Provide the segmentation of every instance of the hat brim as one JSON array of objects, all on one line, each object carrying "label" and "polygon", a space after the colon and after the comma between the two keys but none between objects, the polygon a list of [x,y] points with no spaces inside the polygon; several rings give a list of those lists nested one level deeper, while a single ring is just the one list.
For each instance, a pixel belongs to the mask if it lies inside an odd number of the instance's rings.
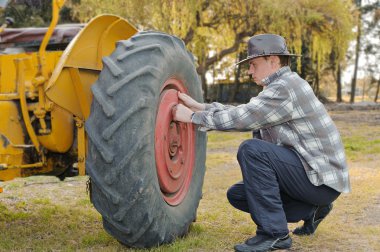
[{"label": "hat brim", "polygon": [[247,58],[240,61],[235,64],[236,65],[238,65],[246,62],[252,59],[260,57],[269,56],[287,56],[298,57],[302,57],[302,55],[294,54],[264,54],[262,55],[256,55],[248,57]]}]

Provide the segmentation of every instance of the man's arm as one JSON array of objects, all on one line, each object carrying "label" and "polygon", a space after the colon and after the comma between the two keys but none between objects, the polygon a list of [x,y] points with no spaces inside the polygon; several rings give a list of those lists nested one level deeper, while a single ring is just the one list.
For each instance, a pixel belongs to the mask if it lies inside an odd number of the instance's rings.
[{"label": "man's arm", "polygon": [[220,103],[215,102],[210,104],[202,103],[200,103],[198,102],[188,95],[184,93],[178,92],[178,98],[189,108],[193,111],[202,111],[214,109],[219,109],[217,110],[224,109],[232,108],[235,106],[228,105],[224,105]]},{"label": "man's arm", "polygon": [[280,83],[274,83],[269,86],[256,97],[252,98],[249,103],[234,107],[215,107],[207,111],[198,111],[194,113],[192,120],[193,123],[201,125],[209,129],[224,130],[234,130],[232,129],[243,130],[248,129],[255,130],[262,128],[270,127],[291,120],[293,107],[292,101],[288,91],[284,85]]}]

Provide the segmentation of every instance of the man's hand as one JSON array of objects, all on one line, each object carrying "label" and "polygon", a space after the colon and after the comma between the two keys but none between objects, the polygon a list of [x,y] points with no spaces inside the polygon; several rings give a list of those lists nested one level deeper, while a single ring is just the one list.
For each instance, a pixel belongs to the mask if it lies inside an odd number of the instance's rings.
[{"label": "man's hand", "polygon": [[191,123],[191,116],[193,113],[193,111],[187,107],[182,104],[177,104],[179,105],[174,106],[172,110],[173,118],[176,121],[187,123]]},{"label": "man's hand", "polygon": [[186,94],[178,91],[178,98],[189,108],[193,111],[200,111],[205,110],[205,105],[200,103],[196,101],[192,98]]}]

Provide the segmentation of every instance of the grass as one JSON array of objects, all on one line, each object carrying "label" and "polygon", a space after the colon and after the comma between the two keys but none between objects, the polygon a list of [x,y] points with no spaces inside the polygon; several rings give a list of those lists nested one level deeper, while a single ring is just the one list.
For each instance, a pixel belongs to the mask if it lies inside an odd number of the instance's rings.
[{"label": "grass", "polygon": [[[0,184],[4,189],[4,193],[0,194],[0,251],[141,251],[125,248],[103,230],[101,217],[91,204],[86,193],[86,177],[70,178],[62,182],[53,177],[31,177],[24,179],[18,179]],[[380,246],[380,169],[377,164],[380,157],[380,120],[373,120],[377,115],[376,111],[333,112],[332,116],[341,132],[349,164],[353,193],[342,195],[334,205],[334,210],[321,225],[314,236],[301,238],[293,236],[293,251],[376,251]],[[251,137],[251,133],[234,133],[210,132],[208,136],[207,167],[202,199],[198,211],[197,221],[191,226],[189,235],[170,244],[146,251],[232,251],[233,245],[241,242],[255,233],[255,226],[248,215],[237,210],[230,206],[225,196],[227,188],[241,179],[240,169],[236,160],[236,154],[239,144],[246,139]],[[293,229],[298,224],[290,224],[288,228]]]},{"label": "grass", "polygon": [[355,136],[348,136],[343,138],[343,140],[347,156],[349,156],[351,160],[358,160],[362,157],[365,156],[370,157],[371,160],[374,160],[374,156],[379,153],[380,153],[380,139],[367,139],[357,135]]}]

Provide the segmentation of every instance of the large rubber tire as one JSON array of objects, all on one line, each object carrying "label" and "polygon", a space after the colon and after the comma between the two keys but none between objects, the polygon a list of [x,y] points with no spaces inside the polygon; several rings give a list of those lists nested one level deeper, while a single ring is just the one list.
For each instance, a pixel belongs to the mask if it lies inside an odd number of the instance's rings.
[{"label": "large rubber tire", "polygon": [[168,204],[161,189],[156,168],[155,147],[155,138],[156,116],[164,83],[172,77],[181,81],[188,93],[198,101],[202,101],[201,85],[195,69],[193,57],[186,49],[182,40],[164,33],[154,32],[140,32],[128,40],[118,42],[115,50],[110,56],[103,59],[104,67],[92,89],[94,99],[91,108],[91,113],[86,123],[86,130],[88,134],[88,150],[86,162],[86,170],[91,179],[91,200],[102,216],[105,230],[123,244],[133,247],[149,247],[171,242],[176,238],[187,234],[190,224],[196,219],[196,211],[201,197],[205,168],[206,136],[204,132],[194,130],[194,157],[191,179],[186,195],[178,204]]}]

